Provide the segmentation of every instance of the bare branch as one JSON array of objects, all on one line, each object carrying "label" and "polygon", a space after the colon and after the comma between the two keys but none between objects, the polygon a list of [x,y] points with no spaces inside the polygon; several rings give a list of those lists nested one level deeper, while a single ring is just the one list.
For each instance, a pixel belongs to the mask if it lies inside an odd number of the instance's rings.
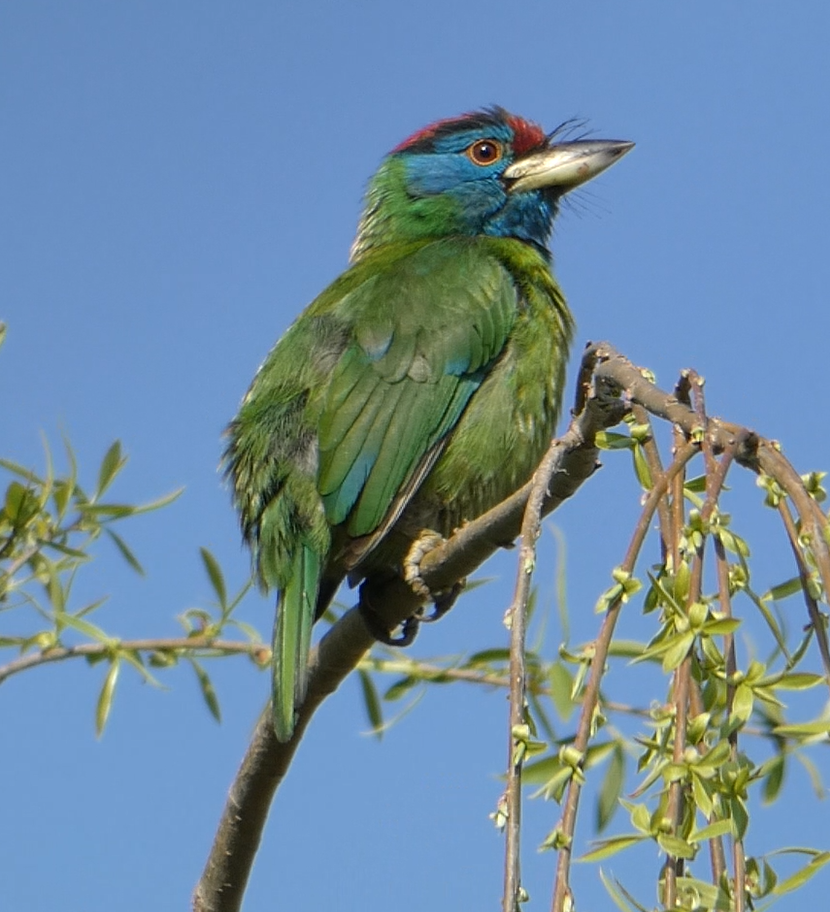
[{"label": "bare branch", "polygon": [[220,655],[243,654],[248,655],[261,663],[266,655],[270,655],[270,648],[264,644],[247,641],[220,640],[208,637],[181,637],[132,640],[114,640],[104,643],[85,643],[68,647],[54,647],[24,655],[0,667],[0,684],[13,675],[28,669],[51,663],[74,658],[89,658],[109,655],[115,651],[151,653],[201,655]]}]

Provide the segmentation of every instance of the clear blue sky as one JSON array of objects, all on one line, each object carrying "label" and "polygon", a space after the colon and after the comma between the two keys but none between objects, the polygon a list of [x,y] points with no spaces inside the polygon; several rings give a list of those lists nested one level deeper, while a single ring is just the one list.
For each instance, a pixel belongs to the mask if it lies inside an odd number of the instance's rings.
[{"label": "clear blue sky", "polygon": [[[578,320],[578,345],[604,337],[672,385],[679,369],[693,365],[706,377],[710,410],[780,439],[800,471],[830,467],[830,432],[826,419],[827,341],[830,337],[827,149],[830,145],[830,8],[827,4],[475,2],[363,3],[73,2],[29,0],[0,7],[0,316],[10,328],[0,359],[0,452],[21,462],[42,466],[42,431],[56,444],[67,433],[90,480],[107,445],[119,436],[132,458],[116,494],[140,501],[185,484],[187,492],[175,506],[123,529],[150,574],[138,580],[105,547],[79,583],[78,597],[112,595],[99,622],[124,637],[176,633],[175,614],[211,598],[196,548],[210,546],[236,583],[248,572],[233,515],[216,473],[220,434],[262,357],[296,313],[344,267],[366,180],[388,148],[433,119],[495,102],[552,127],[567,117],[587,117],[597,136],[636,140],[637,150],[588,189],[556,225],[556,270]],[[240,658],[214,667],[225,722],[211,720],[186,669],[166,676],[171,692],[155,692],[125,673],[104,739],[93,738],[93,707],[102,672],[79,662],[37,670],[9,681],[1,691],[3,823],[0,829],[0,906],[13,912],[183,909],[200,872],[228,787],[267,689],[267,678]],[[504,732],[502,696],[453,687],[434,691],[380,744],[367,737],[356,685],[350,681],[320,713],[275,804],[248,894],[248,909],[349,909],[495,908],[500,894],[501,842],[487,818],[500,793]],[[595,630],[591,607],[622,554],[638,502],[626,458],[609,458],[607,468],[556,518],[568,541],[569,599],[577,640]],[[419,642],[420,653],[450,653],[498,642],[513,568],[508,555],[487,570],[498,582],[470,597]],[[780,809],[766,813],[764,828],[776,840],[828,846],[827,814],[796,772]],[[759,589],[790,574],[773,557],[784,543],[748,478],[733,493],[770,573]],[[559,816],[554,805],[531,804],[525,882],[538,908],[546,908],[553,858],[532,849]],[[610,908],[593,872],[580,868],[576,879],[580,909]],[[780,902],[781,910],[823,905],[830,882],[826,873],[809,892]],[[271,626],[271,601],[251,598],[244,615],[263,631]],[[607,866],[617,874],[636,876],[622,856]],[[657,869],[657,855],[645,859],[642,879]],[[547,648],[553,656],[560,634],[551,629]],[[550,559],[539,585],[551,588]]]}]

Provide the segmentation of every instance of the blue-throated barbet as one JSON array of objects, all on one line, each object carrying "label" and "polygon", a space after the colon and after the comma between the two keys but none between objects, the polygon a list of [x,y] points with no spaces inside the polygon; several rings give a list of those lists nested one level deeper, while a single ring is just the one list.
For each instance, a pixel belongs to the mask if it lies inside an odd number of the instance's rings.
[{"label": "blue-throated barbet", "polygon": [[548,241],[561,196],[609,167],[633,146],[629,141],[563,141],[532,123],[496,107],[439,122],[414,134],[385,157],[369,186],[348,269],[310,304],[268,354],[228,430],[224,463],[260,585],[279,593],[273,645],[273,712],[276,738],[286,742],[294,731],[295,711],[304,698],[312,622],[326,609],[342,580],[399,572],[412,543],[427,529],[444,535],[496,505],[528,480],[550,441],[559,411],[573,320],[552,272]]}]

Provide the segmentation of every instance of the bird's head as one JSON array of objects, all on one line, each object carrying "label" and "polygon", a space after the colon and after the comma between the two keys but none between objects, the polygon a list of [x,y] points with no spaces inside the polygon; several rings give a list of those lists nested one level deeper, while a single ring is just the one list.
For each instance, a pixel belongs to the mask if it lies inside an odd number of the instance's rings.
[{"label": "bird's head", "polygon": [[352,250],[353,259],[388,242],[454,235],[483,235],[518,238],[545,250],[560,197],[606,169],[634,146],[632,142],[601,140],[557,141],[558,130],[548,135],[539,126],[496,107],[438,122],[417,132],[393,149],[370,182],[365,207]]}]

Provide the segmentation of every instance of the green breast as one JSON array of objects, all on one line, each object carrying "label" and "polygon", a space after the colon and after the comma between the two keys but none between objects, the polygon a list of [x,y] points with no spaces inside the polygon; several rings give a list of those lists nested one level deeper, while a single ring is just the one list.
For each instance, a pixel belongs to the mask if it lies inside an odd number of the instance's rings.
[{"label": "green breast", "polygon": [[565,370],[573,325],[565,300],[544,259],[525,243],[509,240],[483,240],[511,275],[520,300],[519,313],[502,356],[469,403],[443,453],[416,499],[429,501],[439,512],[436,523],[443,534],[496,505],[528,480],[548,446],[560,412]]}]

